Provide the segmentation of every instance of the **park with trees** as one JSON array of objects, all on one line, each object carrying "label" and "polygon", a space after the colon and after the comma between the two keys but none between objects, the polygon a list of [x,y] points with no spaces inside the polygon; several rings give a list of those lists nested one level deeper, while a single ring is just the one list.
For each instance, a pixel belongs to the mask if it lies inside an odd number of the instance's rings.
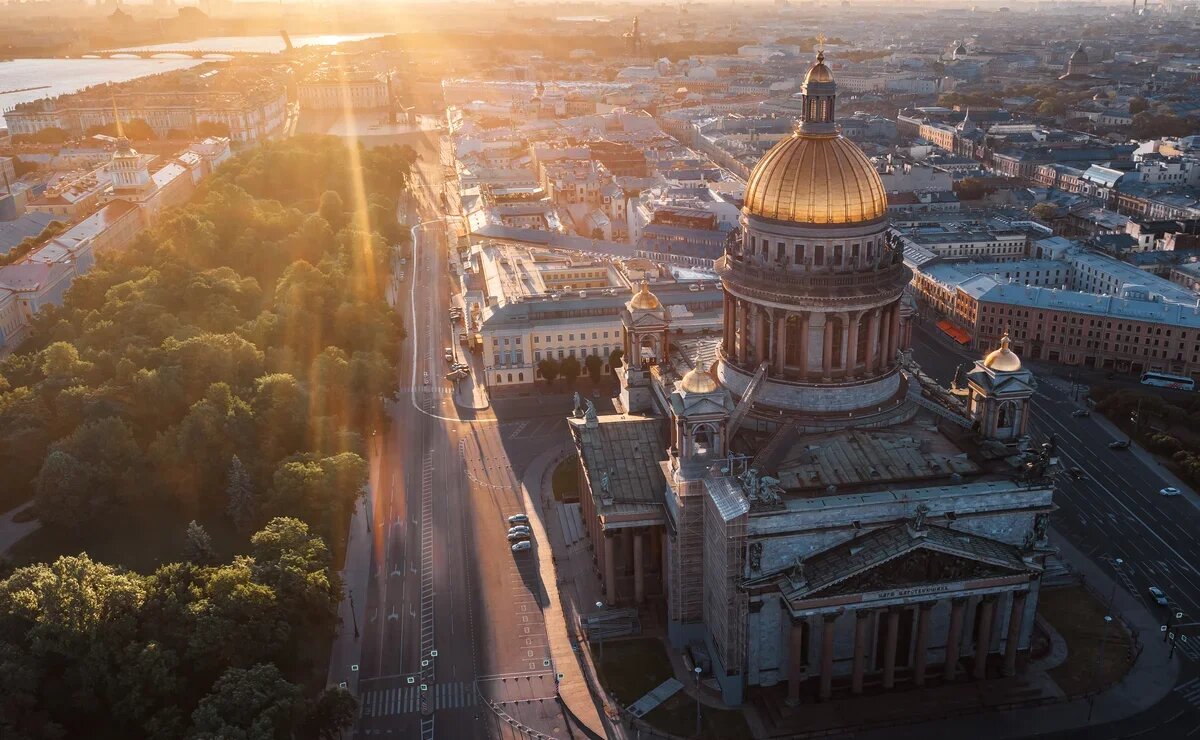
[{"label": "park with trees", "polygon": [[402,322],[384,299],[390,253],[408,234],[394,219],[416,154],[405,146],[346,151],[350,143],[333,137],[298,137],[265,145],[231,160],[205,182],[190,204],[170,212],[125,252],[105,256],[68,291],[64,304],[37,315],[30,339],[0,367],[0,511],[28,501],[43,526],[14,545],[0,569],[0,736],[16,738],[245,738],[336,737],[338,724],[354,714],[353,698],[343,692],[320,693],[342,588],[335,573],[344,550],[349,518],[368,481],[368,445],[386,428],[382,402],[393,394]]}]

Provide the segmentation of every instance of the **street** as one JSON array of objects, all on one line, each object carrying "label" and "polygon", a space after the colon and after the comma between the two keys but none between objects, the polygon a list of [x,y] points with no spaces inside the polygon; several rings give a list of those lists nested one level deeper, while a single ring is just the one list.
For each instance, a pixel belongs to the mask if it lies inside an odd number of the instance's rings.
[{"label": "street", "polygon": [[[1106,445],[1115,439],[1124,439],[1109,432],[1097,417],[1072,417],[1072,412],[1085,406],[1072,400],[1071,383],[1034,369],[1038,384],[1033,406],[1030,432],[1039,443],[1054,434],[1063,468],[1082,468],[1083,478],[1060,475],[1055,500],[1058,510],[1051,517],[1052,529],[1097,562],[1165,624],[1170,613],[1183,615],[1173,620],[1179,625],[1200,621],[1200,545],[1193,534],[1200,525],[1200,512],[1189,496],[1163,497],[1157,491],[1171,484],[1130,450],[1111,450]],[[1200,626],[1180,630],[1176,645],[1185,662],[1176,691],[1153,709],[1102,729],[1094,728],[1054,736],[1076,738],[1124,737],[1133,732],[1155,729],[1167,737],[1200,736]],[[948,339],[931,334],[937,331],[930,323],[918,324],[913,335],[913,356],[927,374],[948,386],[958,365],[978,359],[973,353],[949,345]],[[1151,585],[1162,589],[1172,604],[1168,609],[1153,602],[1147,591]],[[1163,635],[1142,635],[1140,639],[1163,639]]]},{"label": "street", "polygon": [[[538,548],[524,553],[511,553],[506,517],[523,511],[514,467],[526,463],[551,440],[565,433],[562,410],[518,403],[481,411],[455,405],[443,348],[454,346],[457,358],[468,362],[456,340],[459,328],[448,321],[451,293],[445,225],[427,206],[407,208],[400,218],[413,226],[414,248],[406,266],[394,261],[393,299],[406,327],[397,399],[389,403],[390,429],[379,437],[380,466],[370,519],[371,561],[359,673],[360,718],[356,735],[430,738],[523,737],[511,724],[517,723],[552,736],[567,736],[565,721],[555,697],[555,682],[542,613],[544,598],[537,571]],[[416,173],[425,204],[436,202],[429,194],[440,192],[442,174],[436,153],[426,151]],[[505,413],[519,414],[520,421],[504,422]]]}]

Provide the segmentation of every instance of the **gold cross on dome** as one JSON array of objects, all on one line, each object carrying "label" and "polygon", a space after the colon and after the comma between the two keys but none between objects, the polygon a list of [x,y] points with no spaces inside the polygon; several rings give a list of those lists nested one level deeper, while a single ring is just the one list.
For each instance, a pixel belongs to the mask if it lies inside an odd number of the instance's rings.
[{"label": "gold cross on dome", "polygon": [[816,38],[817,43],[819,49],[823,50],[823,48],[827,39],[826,35],[821,31]]}]

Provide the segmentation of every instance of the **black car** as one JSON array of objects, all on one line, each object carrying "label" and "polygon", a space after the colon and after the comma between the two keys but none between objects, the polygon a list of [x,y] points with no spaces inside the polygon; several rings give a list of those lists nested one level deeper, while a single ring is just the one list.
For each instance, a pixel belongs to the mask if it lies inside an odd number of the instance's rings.
[{"label": "black car", "polygon": [[1115,440],[1107,444],[1109,449],[1118,450],[1128,449],[1130,446],[1130,442],[1127,440]]}]

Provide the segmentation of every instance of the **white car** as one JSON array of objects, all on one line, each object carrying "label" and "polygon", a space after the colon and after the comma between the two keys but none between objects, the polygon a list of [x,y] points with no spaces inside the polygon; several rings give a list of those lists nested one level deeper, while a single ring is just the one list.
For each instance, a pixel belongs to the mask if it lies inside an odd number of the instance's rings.
[{"label": "white car", "polygon": [[530,521],[527,515],[522,513],[513,515],[507,518],[507,522],[511,525],[517,525],[526,524]]},{"label": "white car", "polygon": [[528,551],[532,549],[532,542],[525,540],[512,545],[511,549],[513,553],[518,553]]},{"label": "white car", "polygon": [[1163,591],[1159,588],[1155,586],[1149,586],[1148,591],[1155,602],[1160,605],[1164,606],[1168,606],[1169,602]]},{"label": "white car", "polygon": [[510,528],[507,533],[510,535],[517,534],[521,534],[529,537],[532,533],[530,527],[523,525],[518,525]]},{"label": "white car", "polygon": [[1163,496],[1172,497],[1181,495],[1181,491],[1177,488],[1173,487],[1165,487],[1159,490],[1159,494]]}]

